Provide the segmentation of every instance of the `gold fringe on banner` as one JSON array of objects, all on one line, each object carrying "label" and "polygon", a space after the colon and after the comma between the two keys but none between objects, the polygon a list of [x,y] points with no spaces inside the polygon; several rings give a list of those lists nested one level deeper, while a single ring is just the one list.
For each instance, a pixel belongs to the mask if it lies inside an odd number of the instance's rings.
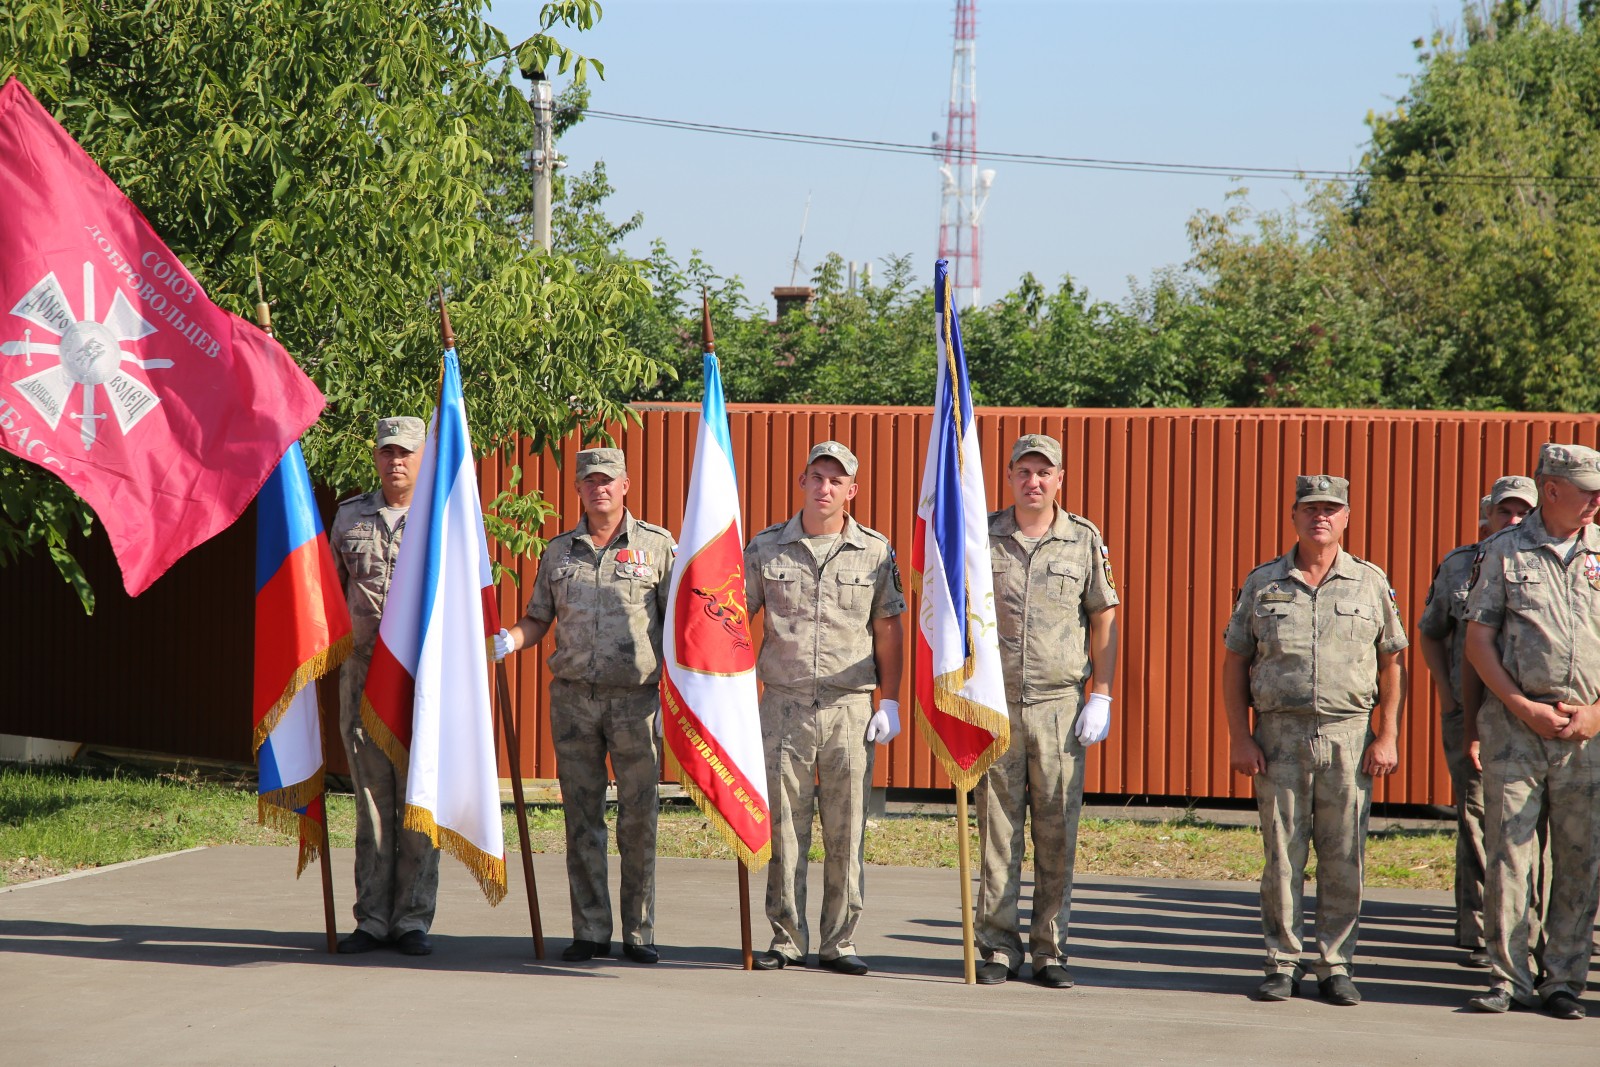
[{"label": "gold fringe on banner", "polygon": [[352,652],[352,636],[347,634],[337,642],[313,656],[295,670],[283,693],[254,728],[252,740],[252,754],[256,753],[281,720],[282,716],[298,694],[307,686],[342,664]]},{"label": "gold fringe on banner", "polygon": [[360,709],[361,719],[370,739],[379,746],[403,777],[408,773],[409,763],[408,753],[388,726],[377,714],[366,695],[363,692]]},{"label": "gold fringe on banner", "polygon": [[770,832],[768,842],[758,850],[752,851],[744,842],[717,808],[685,771],[670,746],[663,745],[670,770],[719,834],[749,871],[758,871],[770,861],[771,855]]},{"label": "gold fringe on banner", "polygon": [[300,851],[296,875],[297,879],[310,863],[319,858],[321,829],[316,820],[294,809],[307,806],[324,793],[324,772],[320,768],[313,777],[289,787],[258,796],[258,823],[288,835],[296,835],[300,843]]},{"label": "gold fringe on banner", "polygon": [[308,866],[319,858],[321,854],[320,842],[322,827],[316,820],[305,815],[300,815],[299,856],[296,871],[297,880]]},{"label": "gold fringe on banner", "polygon": [[425,808],[408,804],[405,809],[404,827],[428,836],[435,846],[463,863],[473,875],[491,906],[497,906],[507,895],[506,865],[504,856],[492,857],[455,831],[437,824],[432,813]]},{"label": "gold fringe on banner", "polygon": [[954,784],[964,790],[972,789],[989,767],[1008,749],[1010,740],[1009,715],[1000,713],[960,695],[953,685],[964,684],[964,670],[949,673],[934,679],[935,700],[937,709],[946,715],[993,734],[995,738],[970,768],[962,768],[955,762],[943,740],[934,729],[920,699],[915,700],[918,711],[917,722],[920,733]]}]

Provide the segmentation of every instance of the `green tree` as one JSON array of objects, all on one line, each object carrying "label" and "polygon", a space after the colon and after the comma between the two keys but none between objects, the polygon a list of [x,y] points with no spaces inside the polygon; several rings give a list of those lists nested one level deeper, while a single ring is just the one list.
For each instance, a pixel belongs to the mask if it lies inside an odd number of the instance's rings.
[{"label": "green tree", "polygon": [[[444,279],[459,340],[468,412],[479,454],[526,434],[539,446],[558,441],[576,424],[590,440],[628,413],[622,400],[638,383],[658,381],[663,369],[625,340],[617,325],[649,292],[640,266],[603,248],[567,246],[550,253],[529,247],[516,210],[518,147],[531,144],[532,115],[512,73],[521,62],[582,73],[596,64],[561,45],[549,33],[589,27],[600,12],[595,0],[569,0],[543,5],[541,33],[516,49],[486,21],[484,0],[445,4],[395,0],[40,0],[11,7],[0,25],[0,78],[17,74],[130,196],[221,305],[249,314],[257,260],[274,303],[278,336],[326,395],[329,409],[303,442],[315,478],[340,492],[369,484],[371,420],[378,414],[431,412],[440,359],[434,287]],[[87,509],[56,480],[28,465],[0,457],[0,553],[6,560],[43,545],[93,606],[66,539],[89,526]],[[525,531],[545,513],[534,497],[505,496],[490,529],[522,549],[532,545]]]},{"label": "green tree", "polygon": [[1594,410],[1600,403],[1600,179],[1600,25],[1586,16],[1580,24],[1547,19],[1536,2],[1467,6],[1466,32],[1458,37],[1435,35],[1409,88],[1390,113],[1369,117],[1373,138],[1363,163],[1367,176],[1346,199],[1323,202],[1321,236],[1344,262],[1339,270],[1357,296],[1377,306],[1395,356],[1385,377],[1395,400],[1531,410]]}]

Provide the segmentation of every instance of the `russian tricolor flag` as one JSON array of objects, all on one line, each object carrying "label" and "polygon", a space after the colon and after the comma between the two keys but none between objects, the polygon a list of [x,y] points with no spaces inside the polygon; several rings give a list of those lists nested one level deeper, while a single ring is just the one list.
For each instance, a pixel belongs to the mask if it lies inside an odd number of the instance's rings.
[{"label": "russian tricolor flag", "polygon": [[405,827],[425,834],[469,867],[492,905],[506,894],[505,855],[489,680],[490,638],[500,627],[456,351],[445,351],[439,404],[432,419],[362,701],[363,723],[407,777]]},{"label": "russian tricolor flag", "polygon": [[967,371],[946,259],[935,263],[935,302],[938,369],[934,414],[915,521],[913,563],[921,593],[914,688],[923,736],[958,789],[969,790],[1009,744],[1009,726],[989,558],[986,495]]},{"label": "russian tricolor flag", "polygon": [[258,494],[253,715],[253,748],[258,758],[259,820],[300,836],[299,874],[320,850],[324,764],[321,723],[315,681],[338,666],[351,652],[351,625],[332,555],[316,507],[301,446],[292,444]]}]

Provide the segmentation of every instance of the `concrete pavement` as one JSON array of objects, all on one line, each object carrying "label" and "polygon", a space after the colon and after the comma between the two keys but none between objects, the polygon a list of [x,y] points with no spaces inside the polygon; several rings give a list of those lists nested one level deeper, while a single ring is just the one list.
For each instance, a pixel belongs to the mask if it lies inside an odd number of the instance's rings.
[{"label": "concrete pavement", "polygon": [[[1372,890],[1364,911],[1357,980],[1368,1001],[1355,1009],[1325,1005],[1307,980],[1301,1000],[1265,1005],[1248,1000],[1262,951],[1254,885],[1080,877],[1072,927],[1076,989],[1051,991],[1024,980],[995,988],[962,985],[958,885],[953,870],[870,867],[860,949],[875,971],[857,979],[810,968],[751,974],[739,969],[735,866],[725,861],[660,860],[657,933],[664,962],[651,968],[614,958],[575,965],[558,961],[570,931],[562,856],[536,856],[548,959],[534,960],[517,859],[508,900],[491,910],[460,864],[444,858],[434,955],[418,961],[387,951],[353,958],[325,953],[317,872],[294,880],[292,848],[203,849],[93,874],[0,891],[0,1056],[9,1064],[275,1064],[592,1063],[915,1064],[992,1061],[1089,1064],[1495,1064],[1541,1061],[1600,1065],[1600,1019],[1563,1023],[1532,1012],[1486,1017],[1459,1010],[1487,973],[1460,968],[1451,940],[1448,894]],[[351,853],[333,856],[342,932],[350,928]],[[756,948],[766,947],[761,875],[751,879]]]}]

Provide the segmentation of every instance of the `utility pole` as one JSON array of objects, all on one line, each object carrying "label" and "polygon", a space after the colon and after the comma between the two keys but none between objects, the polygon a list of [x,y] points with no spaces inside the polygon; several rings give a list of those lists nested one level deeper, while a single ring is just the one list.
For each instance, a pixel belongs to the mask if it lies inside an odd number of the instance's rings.
[{"label": "utility pole", "polygon": [[994,170],[978,168],[977,147],[976,37],[976,0],[956,0],[954,46],[945,136],[940,144],[942,193],[940,225],[939,257],[947,260],[958,305],[969,307],[981,302],[981,217],[994,177]]},{"label": "utility pole", "polygon": [[530,104],[534,113],[536,137],[532,163],[533,219],[533,241],[540,248],[547,251],[551,248],[551,201],[554,170],[561,165],[555,149],[553,114],[553,90],[542,68],[528,68],[521,72],[533,83]]}]

